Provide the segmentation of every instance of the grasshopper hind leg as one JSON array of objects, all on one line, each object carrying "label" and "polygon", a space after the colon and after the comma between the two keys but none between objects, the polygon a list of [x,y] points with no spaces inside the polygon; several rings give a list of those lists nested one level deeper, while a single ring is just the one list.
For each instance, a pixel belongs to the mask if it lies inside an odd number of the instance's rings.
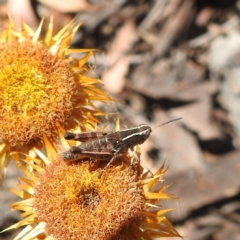
[{"label": "grasshopper hind leg", "polygon": [[114,161],[119,157],[120,157],[124,154],[116,154],[116,156],[115,154],[103,169],[98,176],[99,180],[101,178],[104,172],[113,162]]},{"label": "grasshopper hind leg", "polygon": [[[125,154],[120,154],[116,151],[114,149],[115,153],[114,155],[111,159],[103,169],[100,173],[98,177],[100,179],[102,176],[104,172],[113,162],[114,161],[118,158],[124,155]],[[131,153],[133,156],[137,161],[138,162],[140,162],[140,160],[135,151],[131,150]],[[132,160],[131,162],[131,165],[133,169],[134,170],[135,170],[134,168],[134,164]]]}]

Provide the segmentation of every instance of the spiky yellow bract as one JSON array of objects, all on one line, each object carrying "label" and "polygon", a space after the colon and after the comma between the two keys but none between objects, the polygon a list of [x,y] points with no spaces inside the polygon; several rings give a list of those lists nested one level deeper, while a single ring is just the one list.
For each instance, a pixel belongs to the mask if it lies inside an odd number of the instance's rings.
[{"label": "spiky yellow bract", "polygon": [[[45,167],[38,166],[40,162],[39,158],[27,156],[24,161],[27,166],[24,166],[21,161],[17,162],[21,170],[27,174],[28,178],[20,178],[21,182],[17,185],[22,189],[21,191],[11,190],[24,200],[12,205],[12,209],[22,211],[22,220],[5,230],[15,229],[27,225],[15,239],[16,240],[21,239],[25,240],[30,239],[50,239],[59,240],[63,239],[82,240],[86,239],[101,240],[135,240],[147,240],[154,239],[158,237],[181,237],[164,215],[164,214],[172,209],[161,209],[158,204],[161,199],[172,199],[171,195],[163,193],[165,189],[163,182],[164,167],[160,168],[158,172],[149,178],[146,177],[140,164],[130,165],[130,157],[126,154],[118,158],[104,173],[101,179],[98,178],[99,174],[106,163],[92,160],[67,164],[59,157],[52,161],[48,161],[42,154],[42,160],[46,163]],[[31,167],[32,171],[28,172]]]},{"label": "spiky yellow bract", "polygon": [[[43,21],[40,24],[36,32],[35,32],[23,22],[21,30],[16,30],[10,17],[9,20],[9,27],[1,32],[0,37],[0,134],[1,141],[0,146],[0,170],[7,167],[10,158],[11,152],[20,152],[28,154],[29,150],[45,148],[49,158],[55,156],[60,149],[57,147],[64,131],[80,127],[81,130],[92,129],[96,121],[95,117],[101,113],[94,105],[94,101],[111,101],[111,98],[101,90],[99,88],[100,81],[89,76],[89,68],[86,63],[89,57],[93,55],[93,50],[89,49],[69,49],[69,45],[79,26],[71,22],[62,29],[54,36],[52,35],[53,21],[51,20],[44,38],[40,37]],[[85,55],[79,59],[69,56],[70,53],[84,53]]]}]

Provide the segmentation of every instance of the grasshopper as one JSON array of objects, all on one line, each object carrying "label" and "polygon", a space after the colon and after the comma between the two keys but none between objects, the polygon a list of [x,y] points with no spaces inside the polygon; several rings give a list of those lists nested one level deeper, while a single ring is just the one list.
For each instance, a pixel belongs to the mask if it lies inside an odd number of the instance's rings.
[{"label": "grasshopper", "polygon": [[[98,176],[100,178],[107,167],[115,160],[120,156],[128,151],[128,149],[131,149],[135,146],[144,143],[149,136],[152,131],[151,127],[146,124],[140,124],[139,126],[127,129],[109,133],[98,131],[79,133],[66,132],[63,137],[67,140],[73,140],[83,142],[81,145],[71,147],[68,151],[63,152],[62,157],[64,161],[88,160],[109,161]],[[180,120],[182,118],[178,118],[173,120],[168,121],[156,127],[157,128],[164,125],[174,121]]]}]

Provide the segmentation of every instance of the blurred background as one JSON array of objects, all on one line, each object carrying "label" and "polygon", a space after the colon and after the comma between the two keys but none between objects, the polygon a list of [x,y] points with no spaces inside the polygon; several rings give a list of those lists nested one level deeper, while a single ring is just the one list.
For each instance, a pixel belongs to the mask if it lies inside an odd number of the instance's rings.
[{"label": "blurred background", "polygon": [[[9,12],[14,20],[16,26],[21,26],[19,19],[23,19],[31,28],[36,29],[40,20],[44,16],[46,29],[50,16],[54,17],[54,33],[74,18],[83,24],[72,42],[72,48],[95,48],[100,50],[89,63],[93,66],[92,73],[103,80],[107,92],[116,99],[116,103],[101,107],[108,113],[119,112],[123,129],[145,123],[153,127],[172,119],[183,117],[180,120],[155,129],[149,139],[142,147],[142,164],[154,173],[164,162],[168,168],[166,178],[167,192],[173,194],[178,200],[161,202],[162,206],[176,208],[167,216],[185,239],[192,240],[240,240],[240,67],[240,1],[234,0],[117,0],[102,1],[88,0],[42,0],[38,1],[20,0],[0,0],[0,20],[2,29],[6,26]],[[19,174],[13,163],[4,182],[5,187],[0,186],[0,231],[19,219],[19,213],[10,213],[9,204],[19,200],[7,188],[14,187]],[[0,240],[13,239],[17,232],[7,232],[0,235]],[[111,124],[111,116],[106,124]]]}]

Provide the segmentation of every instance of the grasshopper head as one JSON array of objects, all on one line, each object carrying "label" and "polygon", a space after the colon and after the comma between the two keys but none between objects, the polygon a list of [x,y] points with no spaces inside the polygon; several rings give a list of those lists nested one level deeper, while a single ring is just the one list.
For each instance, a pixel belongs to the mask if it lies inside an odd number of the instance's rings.
[{"label": "grasshopper head", "polygon": [[140,134],[139,138],[141,139],[141,143],[138,144],[141,144],[146,141],[146,140],[150,135],[150,134],[152,131],[151,127],[145,124],[140,124],[138,128],[139,128],[139,134]]}]

